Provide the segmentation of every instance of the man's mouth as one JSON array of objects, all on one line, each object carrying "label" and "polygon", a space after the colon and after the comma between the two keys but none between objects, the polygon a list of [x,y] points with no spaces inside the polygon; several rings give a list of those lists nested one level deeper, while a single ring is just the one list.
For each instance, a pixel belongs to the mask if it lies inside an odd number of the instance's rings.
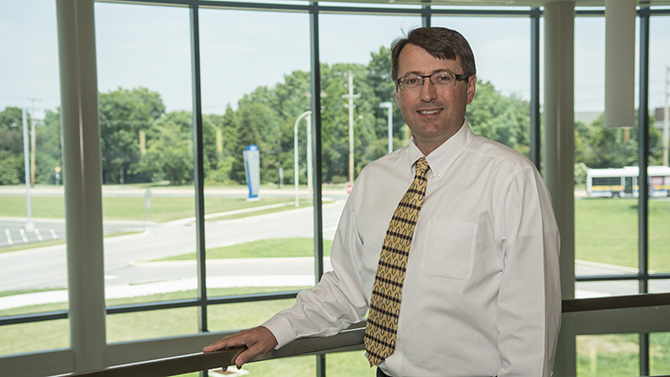
[{"label": "man's mouth", "polygon": [[439,113],[442,110],[440,109],[436,109],[432,110],[421,110],[417,111],[421,114],[428,115]]}]

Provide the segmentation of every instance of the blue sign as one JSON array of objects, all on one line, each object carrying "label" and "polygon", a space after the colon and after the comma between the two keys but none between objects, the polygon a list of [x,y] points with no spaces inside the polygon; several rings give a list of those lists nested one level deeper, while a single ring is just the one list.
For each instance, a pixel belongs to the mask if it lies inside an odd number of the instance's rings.
[{"label": "blue sign", "polygon": [[260,160],[258,146],[256,145],[248,145],[246,149],[243,153],[245,166],[246,178],[249,191],[248,200],[258,200],[258,196],[260,181]]}]

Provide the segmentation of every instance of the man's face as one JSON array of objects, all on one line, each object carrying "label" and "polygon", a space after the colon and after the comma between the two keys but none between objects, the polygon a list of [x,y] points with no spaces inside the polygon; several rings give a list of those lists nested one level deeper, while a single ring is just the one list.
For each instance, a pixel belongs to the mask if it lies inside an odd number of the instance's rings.
[{"label": "man's face", "polygon": [[[467,105],[473,100],[475,92],[476,77],[472,76],[467,80],[459,80],[454,87],[449,88],[437,87],[431,83],[430,79],[426,78],[421,88],[414,91],[396,90],[396,100],[406,123],[412,131],[417,145],[422,152],[427,155],[452,136],[459,130],[463,123]],[[433,57],[424,49],[412,44],[407,44],[400,53],[398,63],[398,78],[413,73],[426,76],[442,71],[448,71],[457,74],[463,74],[459,60],[444,60]]]}]

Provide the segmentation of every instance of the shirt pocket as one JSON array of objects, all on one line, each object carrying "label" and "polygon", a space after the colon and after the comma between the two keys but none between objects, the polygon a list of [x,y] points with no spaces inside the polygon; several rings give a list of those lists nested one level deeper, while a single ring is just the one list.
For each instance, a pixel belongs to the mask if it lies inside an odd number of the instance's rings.
[{"label": "shirt pocket", "polygon": [[467,280],[472,273],[476,238],[477,224],[438,220],[430,219],[426,233],[421,264],[421,269],[424,274],[431,277],[458,280]]}]

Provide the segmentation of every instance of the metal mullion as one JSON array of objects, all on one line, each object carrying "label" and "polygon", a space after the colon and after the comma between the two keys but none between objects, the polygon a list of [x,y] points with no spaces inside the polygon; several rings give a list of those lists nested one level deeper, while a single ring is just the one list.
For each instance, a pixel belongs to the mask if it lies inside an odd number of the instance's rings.
[{"label": "metal mullion", "polygon": [[275,300],[286,299],[292,299],[296,297],[299,291],[288,291],[286,292],[279,292],[255,294],[227,296],[208,298],[207,303],[208,305],[229,304],[251,302],[258,302]]},{"label": "metal mullion", "polygon": [[439,9],[431,8],[432,15],[438,15],[443,16],[447,15],[456,16],[490,16],[515,17],[525,17],[529,16],[532,12],[532,8],[528,10],[485,10],[463,9]]},{"label": "metal mullion", "polygon": [[538,170],[541,171],[541,154],[540,109],[540,20],[542,13],[539,8],[532,8],[530,15],[531,23],[530,27],[531,41],[530,51],[531,55],[531,79],[530,84],[531,88],[530,109],[530,158]]},{"label": "metal mullion", "polygon": [[431,27],[431,7],[429,6],[422,6],[421,10],[421,14],[422,26],[425,27]]},{"label": "metal mullion", "polygon": [[634,280],[639,280],[641,275],[639,274],[624,274],[620,275],[596,275],[580,276],[576,276],[575,279],[577,282],[600,281],[611,281]]},{"label": "metal mullion", "polygon": [[648,126],[649,121],[648,108],[649,54],[649,13],[642,10],[649,8],[640,8],[640,20],[639,85],[638,131],[638,156],[639,174],[638,183],[639,187],[638,208],[638,248],[639,264],[638,268],[641,275],[639,293],[648,293],[648,253],[649,249],[648,238],[648,170],[649,135]]},{"label": "metal mullion", "polygon": [[137,312],[180,308],[191,307],[199,304],[199,299],[184,299],[182,300],[176,300],[155,302],[136,304],[119,305],[107,307],[106,311],[108,315],[117,314],[124,314]]},{"label": "metal mullion", "polygon": [[[638,137],[638,161],[639,169],[638,190],[640,194],[638,198],[638,250],[640,278],[639,283],[639,293],[648,293],[649,278],[648,263],[649,244],[648,239],[648,171],[649,132],[648,127],[649,120],[648,101],[649,79],[649,26],[650,16],[648,7],[641,7],[638,12],[640,20],[639,77]],[[650,372],[649,333],[639,333],[639,370],[641,376],[648,376]]]},{"label": "metal mullion", "polygon": [[202,117],[201,78],[200,61],[198,1],[193,0],[190,5],[191,57],[192,67],[193,123],[194,170],[195,201],[196,235],[197,286],[198,312],[198,326],[200,332],[207,332],[207,326],[206,257],[204,207],[204,185]]},{"label": "metal mullion", "polygon": [[347,7],[325,6],[318,6],[318,10],[319,14],[359,14],[366,15],[370,14],[383,15],[420,15],[424,9],[420,8],[383,8],[361,7]]},{"label": "metal mullion", "polygon": [[68,317],[68,310],[61,310],[63,311],[43,312],[44,313],[30,314],[8,316],[0,318],[0,326],[9,325],[30,323],[46,321],[50,320],[67,319]]},{"label": "metal mullion", "polygon": [[[310,10],[310,65],[312,125],[312,144],[313,180],[312,184],[314,192],[313,195],[313,215],[315,270],[315,284],[319,281],[324,272],[323,259],[323,237],[322,190],[322,172],[321,168],[322,164],[321,153],[322,149],[321,136],[321,116],[320,112],[321,106],[320,96],[321,92],[320,79],[319,29],[319,7],[317,2],[312,2]],[[325,354],[318,354],[316,357],[316,377],[326,377],[326,363]]]},{"label": "metal mullion", "polygon": [[258,10],[294,11],[307,12],[311,9],[309,5],[274,4],[268,3],[258,3],[236,2],[206,1],[197,1],[199,7],[211,9],[235,9]]}]

